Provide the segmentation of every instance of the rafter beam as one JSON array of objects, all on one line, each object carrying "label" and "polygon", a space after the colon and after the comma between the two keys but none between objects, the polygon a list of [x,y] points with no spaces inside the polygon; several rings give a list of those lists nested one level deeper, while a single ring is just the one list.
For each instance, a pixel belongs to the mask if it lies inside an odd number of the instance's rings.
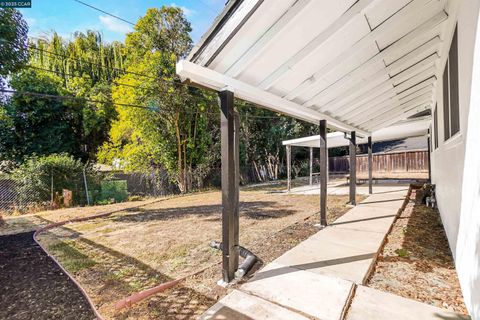
[{"label": "rafter beam", "polygon": [[360,123],[359,121],[364,118],[363,116],[367,114],[373,114],[384,109],[388,107],[401,105],[397,97],[393,96],[385,99],[373,105],[362,107],[364,108],[358,108],[351,112],[339,118],[347,122],[355,122]]},{"label": "rafter beam", "polygon": [[[376,29],[365,36],[351,47],[343,52],[336,55],[334,59],[318,70],[310,76],[288,94],[284,97],[291,100],[310,90],[313,85],[315,85],[316,79],[320,79],[336,68],[343,62],[351,57],[351,52],[360,52],[371,46],[376,37],[382,36],[381,35],[378,30],[384,30],[385,26],[380,29]],[[442,11],[434,13],[431,18],[416,28],[407,32],[405,35],[389,46],[382,51],[385,56],[393,52],[397,52],[416,38],[422,35],[429,30],[447,19],[448,15],[442,9]],[[384,24],[393,27],[395,25],[388,23],[388,19]]]},{"label": "rafter beam", "polygon": [[423,99],[420,99],[394,108],[386,111],[369,120],[364,121],[358,124],[360,125],[358,126],[370,128],[374,127],[376,128],[386,120],[391,119],[395,119],[400,116],[407,113],[413,109],[426,105],[430,106],[432,102],[432,98],[427,98]]},{"label": "rafter beam", "polygon": [[[366,103],[380,95],[388,91],[393,89],[393,86],[388,80],[381,82],[378,84],[374,82],[371,88],[372,83],[368,83],[360,90],[356,92],[352,93],[348,95],[343,94],[339,96],[333,100],[329,104],[317,109],[321,112],[325,111],[326,109],[334,111],[338,110],[342,111],[347,109],[350,107],[354,108],[358,106]],[[366,89],[366,91],[362,90]]]},{"label": "rafter beam", "polygon": [[433,89],[435,83],[435,79],[431,78],[421,82],[414,86],[398,94],[398,97],[400,100],[417,91],[427,87],[431,87]]},{"label": "rafter beam", "polygon": [[294,55],[272,73],[263,80],[259,85],[262,89],[267,90],[274,84],[287,72],[295,65],[310,55],[317,47],[335,34],[351,21],[353,17],[363,12],[374,0],[359,0],[352,6],[334,22]]},{"label": "rafter beam", "polygon": [[392,77],[393,84],[396,86],[403,82],[424,71],[431,70],[434,75],[436,69],[435,62],[437,61],[438,55],[434,54],[425,59]]},{"label": "rafter beam", "polygon": [[177,74],[185,81],[189,81],[199,86],[209,88],[216,91],[219,91],[227,87],[232,89],[236,97],[250,102],[271,110],[313,123],[318,123],[319,120],[327,120],[330,126],[340,131],[348,132],[349,131],[356,131],[363,136],[367,136],[368,132],[342,122],[332,117],[302,106],[294,102],[282,98],[272,93],[238,80],[226,76],[213,70],[206,68],[185,60],[182,60],[177,63],[176,68]]},{"label": "rafter beam", "polygon": [[377,108],[373,108],[370,110],[363,110],[363,113],[358,114],[354,117],[349,119],[354,119],[354,122],[360,125],[367,121],[376,119],[378,116],[389,113],[397,109],[406,108],[416,104],[421,103],[425,101],[430,101],[432,98],[432,92],[428,92],[421,95],[416,96],[409,100],[402,103],[399,103],[395,101],[387,102],[383,107]]},{"label": "rafter beam", "polygon": [[371,110],[375,109],[377,105],[382,105],[385,101],[396,100],[396,94],[391,87],[389,90],[378,96],[360,105],[353,106],[345,109],[335,113],[339,118],[343,118],[348,119],[355,117],[357,114],[361,114],[365,110]]},{"label": "rafter beam", "polygon": [[442,42],[439,36],[435,36],[435,37],[418,47],[408,53],[402,57],[391,63],[387,67],[390,75],[393,76],[401,72],[406,69],[413,64],[423,59],[429,55],[437,52],[439,46]]},{"label": "rafter beam", "polygon": [[407,118],[424,111],[430,109],[431,109],[431,105],[427,104],[425,104],[413,108],[402,113],[397,115],[392,115],[391,117],[387,118],[374,126],[370,127],[370,131],[375,131],[389,126],[394,124],[399,121],[407,119]]},{"label": "rafter beam", "polygon": [[254,59],[258,57],[271,41],[273,41],[278,34],[285,29],[300,12],[306,8],[308,4],[312,2],[312,0],[298,0],[288,10],[288,11],[281,16],[250,48],[226,70],[225,74],[234,78],[241,74],[241,73]]},{"label": "rafter beam", "polygon": [[[370,110],[376,107],[372,107],[372,103],[374,106],[383,101],[388,100],[396,95],[396,89],[392,86],[390,90],[360,105],[354,104],[344,107],[340,112],[336,112],[339,118],[345,117],[343,116],[348,115],[348,118],[352,118],[358,114],[363,113],[363,108]],[[436,61],[435,56],[431,56],[432,58],[425,59],[420,63],[408,69],[406,73],[402,73],[386,81],[386,83],[400,84],[403,81],[409,80],[408,76],[412,77],[418,74],[428,72],[434,74],[436,68],[431,68],[424,70],[425,66],[432,64]],[[401,98],[398,96],[397,100]],[[332,110],[331,108],[328,110]]]},{"label": "rafter beam", "polygon": [[418,74],[395,86],[395,90],[398,94],[418,84],[427,80],[431,81],[435,81],[436,80],[435,73],[436,69],[434,68],[430,68]]}]

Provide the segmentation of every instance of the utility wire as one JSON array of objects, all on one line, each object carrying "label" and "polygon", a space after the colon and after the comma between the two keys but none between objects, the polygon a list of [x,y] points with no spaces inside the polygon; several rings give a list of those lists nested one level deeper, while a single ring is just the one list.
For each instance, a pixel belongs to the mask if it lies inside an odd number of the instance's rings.
[{"label": "utility wire", "polygon": [[[25,65],[26,68],[29,68],[53,73],[63,77],[67,77],[82,78],[82,76],[75,75],[59,71],[52,70],[39,67],[31,65]],[[125,86],[133,88],[138,88],[145,89],[144,87],[127,84],[119,82],[114,79],[112,81],[113,84],[121,86]]]},{"label": "utility wire", "polygon": [[[183,86],[187,88],[193,88],[198,89],[197,87],[184,83],[173,80],[148,75],[141,73],[133,72],[113,67],[109,67],[83,59],[69,57],[65,55],[57,53],[47,50],[39,48],[34,45],[28,45],[28,48],[56,56],[73,61],[85,63],[97,66],[105,70],[121,72],[125,74],[131,74],[137,76],[145,77],[154,80],[159,80],[171,84],[175,86]],[[68,74],[63,72],[46,69],[37,67],[30,65],[26,65],[26,67],[31,68],[37,69],[58,74],[58,75],[76,77],[81,77],[76,75]],[[120,83],[113,79],[111,81],[116,84],[130,87],[135,88],[143,88],[143,87]],[[206,98],[205,97],[198,95],[197,92],[189,92],[193,95],[196,95],[202,98]],[[6,42],[15,45],[14,43],[7,41],[3,39],[0,39],[1,42]],[[19,47],[17,47],[17,48],[24,49]]]},{"label": "utility wire", "polygon": [[[147,75],[141,73],[133,72],[114,67],[109,67],[102,65],[98,63],[92,62],[84,59],[78,58],[69,57],[65,55],[57,53],[47,50],[36,47],[38,46],[32,45],[28,45],[29,48],[34,50],[63,58],[68,60],[80,62],[96,66],[102,68],[106,70],[121,72],[125,74],[130,74],[138,76],[140,76],[152,79],[158,80],[158,77]],[[165,81],[169,81],[170,80],[164,79],[161,80]]]},{"label": "utility wire", "polygon": [[[82,76],[70,74],[64,72],[52,70],[34,66],[32,65],[26,65],[23,67],[39,70],[56,74],[63,77],[67,77],[82,78]],[[134,85],[118,82],[117,80],[113,79],[114,80],[111,80],[114,85],[130,87],[131,88],[147,90],[153,90],[153,89],[142,87],[144,86]],[[193,92],[189,92],[189,95],[193,97],[197,98],[197,104],[199,101],[198,99],[202,99],[200,101],[202,101],[206,103],[211,103],[212,101],[211,100],[195,91]]]},{"label": "utility wire", "polygon": [[117,16],[103,10],[86,3],[82,1],[78,0],[74,0],[74,1],[83,5],[91,8],[97,11],[101,12],[117,19],[129,24],[133,26],[135,26],[135,23],[132,22]]},{"label": "utility wire", "polygon": [[34,92],[3,89],[0,89],[0,92],[16,94],[27,96],[31,96],[51,99],[64,100],[78,100],[95,103],[103,103],[121,106],[128,107],[138,108],[142,109],[153,110],[158,109],[155,107],[151,107],[136,105],[132,104],[118,103],[111,101],[107,101],[97,100],[79,97],[73,96],[66,96],[49,94]]},{"label": "utility wire", "polygon": [[[159,107],[151,107],[139,105],[123,103],[117,103],[112,101],[98,100],[80,97],[49,94],[28,91],[24,91],[4,89],[0,89],[0,92],[6,93],[17,94],[26,96],[30,96],[49,99],[60,100],[76,100],[84,102],[99,103],[111,104],[122,107],[129,107],[143,109],[153,111],[159,111]],[[249,115],[245,118],[252,119],[279,119],[281,116],[255,116]],[[218,113],[208,112],[200,112],[200,114],[206,114],[216,116],[218,115]],[[198,112],[181,112],[184,114],[194,115]]]}]

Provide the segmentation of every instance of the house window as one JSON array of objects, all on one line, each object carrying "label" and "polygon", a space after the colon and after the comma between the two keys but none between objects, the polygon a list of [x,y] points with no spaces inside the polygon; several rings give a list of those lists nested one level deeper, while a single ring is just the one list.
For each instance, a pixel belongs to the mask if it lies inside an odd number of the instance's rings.
[{"label": "house window", "polygon": [[434,149],[437,149],[438,147],[438,109],[436,105],[434,112],[434,138],[433,143],[434,141]]},{"label": "house window", "polygon": [[444,125],[444,140],[446,141],[460,130],[459,107],[458,73],[458,53],[457,32],[456,28],[454,34],[452,41],[447,62],[443,74],[443,103]]}]

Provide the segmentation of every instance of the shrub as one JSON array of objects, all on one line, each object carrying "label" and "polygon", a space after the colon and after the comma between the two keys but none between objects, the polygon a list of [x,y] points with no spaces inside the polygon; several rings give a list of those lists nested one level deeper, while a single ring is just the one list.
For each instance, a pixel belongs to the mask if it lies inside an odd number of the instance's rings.
[{"label": "shrub", "polygon": [[[49,201],[52,195],[52,191],[61,195],[64,189],[72,190],[74,194],[74,203],[85,203],[85,198],[83,174],[84,166],[81,161],[67,154],[53,154],[51,155],[38,157],[34,156],[28,159],[12,172],[11,178],[15,181],[20,203],[40,203]],[[88,166],[86,170],[90,186],[95,178],[91,166]]]},{"label": "shrub", "polygon": [[112,199],[116,202],[122,202],[128,199],[127,180],[105,180],[101,182],[101,192],[100,201],[110,200]]}]

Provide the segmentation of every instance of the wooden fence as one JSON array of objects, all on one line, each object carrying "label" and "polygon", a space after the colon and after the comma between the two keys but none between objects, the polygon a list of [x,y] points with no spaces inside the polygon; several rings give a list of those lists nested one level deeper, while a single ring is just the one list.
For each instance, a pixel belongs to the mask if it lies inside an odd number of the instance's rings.
[{"label": "wooden fence", "polygon": [[[428,151],[424,150],[414,150],[410,151],[406,151],[382,153],[373,154],[373,165],[372,169],[374,177],[397,178],[403,177],[408,178],[426,178],[428,175]],[[334,174],[339,173],[349,173],[349,155],[346,156],[329,158],[329,171]],[[368,175],[368,154],[363,154],[361,155],[357,155],[357,176],[364,177]]]}]

